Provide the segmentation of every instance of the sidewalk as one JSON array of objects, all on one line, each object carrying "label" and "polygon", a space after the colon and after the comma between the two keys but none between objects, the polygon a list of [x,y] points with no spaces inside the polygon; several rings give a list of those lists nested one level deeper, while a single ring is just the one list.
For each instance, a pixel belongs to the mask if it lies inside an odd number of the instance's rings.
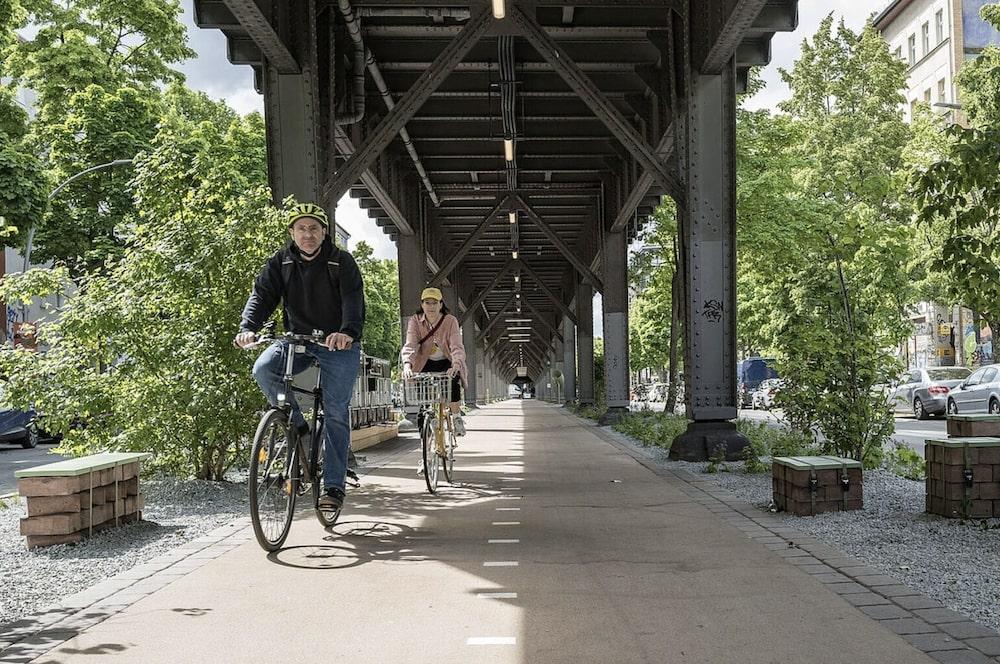
[{"label": "sidewalk", "polygon": [[[282,552],[268,556],[257,546],[247,524],[238,524],[72,599],[63,620],[2,651],[0,661],[76,662],[316,662],[553,663],[861,663],[996,662],[936,626],[963,625],[971,644],[990,647],[988,632],[911,590],[814,541],[774,525],[768,515],[741,504],[694,476],[648,466],[611,435],[546,403],[516,400],[485,407],[466,421],[470,432],[459,449],[457,487],[443,485],[437,496],[429,496],[415,471],[417,454],[414,442],[363,478],[364,488],[350,492],[348,506],[333,533],[325,533],[309,511],[302,511]],[[0,636],[0,647],[31,630]]]}]

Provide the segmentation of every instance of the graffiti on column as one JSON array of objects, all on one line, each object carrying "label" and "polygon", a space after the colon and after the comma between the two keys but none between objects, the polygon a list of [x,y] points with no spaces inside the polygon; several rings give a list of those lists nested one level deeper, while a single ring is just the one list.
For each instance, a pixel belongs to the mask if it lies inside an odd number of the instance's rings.
[{"label": "graffiti on column", "polygon": [[701,314],[703,317],[714,323],[720,322],[722,318],[724,310],[724,304],[719,300],[711,299],[705,301],[703,307]]},{"label": "graffiti on column", "polygon": [[6,308],[6,321],[7,321],[5,333],[6,335],[6,339],[12,339],[14,335],[14,327],[16,323],[20,322],[20,311],[12,306],[8,305]]}]

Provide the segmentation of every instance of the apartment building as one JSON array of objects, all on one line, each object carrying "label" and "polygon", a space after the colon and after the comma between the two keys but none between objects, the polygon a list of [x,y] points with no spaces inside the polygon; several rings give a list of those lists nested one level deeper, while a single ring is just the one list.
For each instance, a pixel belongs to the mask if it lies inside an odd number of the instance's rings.
[{"label": "apartment building", "polygon": [[[963,64],[975,58],[987,45],[1000,44],[1000,33],[980,17],[979,10],[992,0],[893,0],[872,21],[888,43],[891,52],[908,64],[904,117],[910,121],[918,104],[924,103],[954,122],[962,123],[961,104],[955,79]],[[911,319],[915,325],[913,335],[901,353],[910,367],[963,365],[971,366],[994,361],[992,334],[988,328],[980,329],[972,311],[961,307],[925,302],[914,308]]]}]

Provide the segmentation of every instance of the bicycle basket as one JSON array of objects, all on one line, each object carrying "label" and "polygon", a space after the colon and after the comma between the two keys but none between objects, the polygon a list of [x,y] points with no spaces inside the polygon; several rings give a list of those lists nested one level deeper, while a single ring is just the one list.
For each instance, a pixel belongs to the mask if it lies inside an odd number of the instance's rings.
[{"label": "bicycle basket", "polygon": [[403,381],[403,394],[405,406],[423,406],[448,401],[450,397],[450,387],[451,379],[445,374],[417,374]]}]

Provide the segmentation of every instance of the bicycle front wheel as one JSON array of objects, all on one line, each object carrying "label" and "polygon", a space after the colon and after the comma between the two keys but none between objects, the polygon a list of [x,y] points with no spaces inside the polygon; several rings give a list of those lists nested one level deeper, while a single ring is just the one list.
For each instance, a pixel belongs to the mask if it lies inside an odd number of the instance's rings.
[{"label": "bicycle front wheel", "polygon": [[296,456],[286,413],[277,409],[270,409],[261,419],[255,436],[251,454],[249,474],[249,496],[251,520],[255,536],[261,547],[268,551],[278,550],[287,538],[293,517],[296,493],[295,480]]},{"label": "bicycle front wheel", "polygon": [[423,423],[421,429],[422,455],[424,467],[424,477],[427,488],[430,493],[435,494],[438,483],[438,456],[435,447],[435,429],[437,420],[428,413],[423,418]]}]

